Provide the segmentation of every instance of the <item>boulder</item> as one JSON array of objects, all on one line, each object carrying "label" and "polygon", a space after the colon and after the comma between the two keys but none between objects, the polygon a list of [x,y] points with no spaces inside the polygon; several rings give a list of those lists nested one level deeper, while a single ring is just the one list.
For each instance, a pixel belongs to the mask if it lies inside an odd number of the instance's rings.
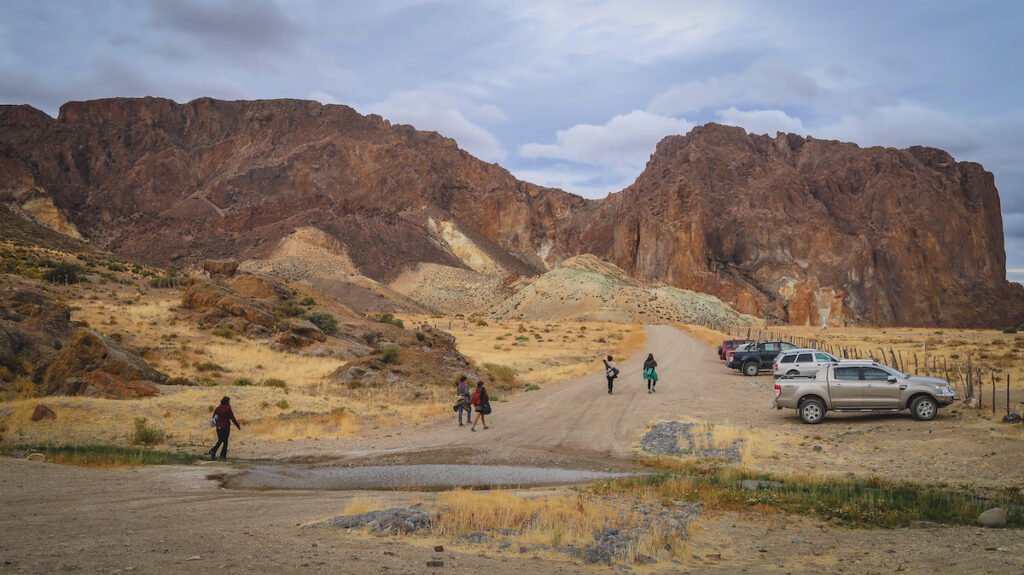
[{"label": "boulder", "polygon": [[232,259],[208,259],[203,262],[203,269],[211,275],[220,275],[231,276],[235,275],[239,265],[239,261]]},{"label": "boulder", "polygon": [[257,303],[248,301],[244,298],[204,278],[192,278],[182,297],[182,308],[204,312],[204,322],[209,315],[211,321],[215,321],[224,314],[241,318],[248,322],[268,328],[274,328],[276,324],[276,319],[273,314],[261,307]]},{"label": "boulder", "polygon": [[118,344],[90,329],[80,328],[75,331],[70,344],[60,350],[41,372],[37,382],[44,395],[85,395],[116,398],[137,397],[154,395],[159,391],[151,383],[163,383],[166,377],[154,369],[142,358],[126,350]]},{"label": "boulder", "polygon": [[1005,527],[1007,520],[1006,511],[1000,508],[992,508],[980,514],[977,520],[977,524],[982,527],[991,528],[998,528]]},{"label": "boulder", "polygon": [[58,418],[57,417],[56,413],[49,407],[43,404],[38,404],[35,408],[31,416],[31,421],[36,422],[46,419],[50,420]]},{"label": "boulder", "polygon": [[285,326],[289,331],[302,336],[319,341],[323,341],[327,338],[320,328],[308,320],[301,318],[290,318],[285,322]]},{"label": "boulder", "polygon": [[230,287],[237,293],[245,297],[261,299],[286,300],[295,296],[294,291],[283,284],[267,277],[261,275],[246,274],[235,277],[232,281]]}]

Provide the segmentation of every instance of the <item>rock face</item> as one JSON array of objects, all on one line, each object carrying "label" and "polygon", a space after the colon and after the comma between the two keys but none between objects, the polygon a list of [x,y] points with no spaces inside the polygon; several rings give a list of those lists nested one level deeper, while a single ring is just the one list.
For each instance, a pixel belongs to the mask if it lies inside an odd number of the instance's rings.
[{"label": "rock face", "polygon": [[476,160],[447,138],[358,113],[348,107],[290,100],[231,102],[202,99],[180,105],[168,100],[148,98],[67,103],[56,120],[27,106],[0,106],[0,204],[6,203],[56,229],[74,229],[98,245],[149,263],[187,267],[209,259],[267,259],[299,230],[322,235],[360,274],[384,283],[419,265],[441,265],[502,277],[533,276],[567,258],[586,253],[610,261],[634,277],[713,294],[744,312],[796,324],[846,323],[972,326],[1003,326],[1024,320],[1024,290],[1006,282],[999,197],[991,174],[975,163],[958,162],[941,150],[916,147],[905,150],[870,148],[791,135],[755,136],[738,129],[710,124],[661,141],[643,174],[627,189],[597,202],[519,181],[501,167]]},{"label": "rock face", "polygon": [[117,399],[134,398],[156,395],[159,391],[152,383],[162,383],[167,378],[154,369],[140,357],[127,351],[114,342],[89,329],[80,328],[75,331],[70,343],[58,352],[46,367],[38,381],[43,395],[79,395]]}]

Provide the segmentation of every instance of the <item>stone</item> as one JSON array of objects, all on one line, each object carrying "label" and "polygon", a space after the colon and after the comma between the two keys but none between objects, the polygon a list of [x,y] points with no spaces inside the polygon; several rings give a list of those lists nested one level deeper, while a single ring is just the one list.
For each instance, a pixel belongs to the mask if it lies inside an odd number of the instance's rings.
[{"label": "stone", "polygon": [[35,408],[31,416],[31,421],[36,422],[44,420],[54,420],[57,418],[57,414],[49,407],[43,404],[38,404]]},{"label": "stone", "polygon": [[977,524],[982,527],[991,528],[1000,528],[1006,526],[1007,518],[1006,511],[1001,508],[991,508],[980,514],[977,520]]},{"label": "stone", "polygon": [[165,382],[166,377],[152,367],[142,358],[96,332],[86,328],[80,328],[75,331],[70,344],[59,351],[41,372],[38,382],[43,395],[81,395],[116,399],[146,397],[158,394],[159,390],[152,384]]},{"label": "stone", "polygon": [[237,270],[240,263],[234,259],[208,259],[203,261],[203,269],[211,275],[218,275],[233,276]]}]

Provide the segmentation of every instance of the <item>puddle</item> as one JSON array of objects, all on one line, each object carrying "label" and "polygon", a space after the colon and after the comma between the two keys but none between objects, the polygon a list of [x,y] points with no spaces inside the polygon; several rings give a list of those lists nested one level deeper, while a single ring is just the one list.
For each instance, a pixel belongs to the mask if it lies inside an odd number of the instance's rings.
[{"label": "puddle", "polygon": [[532,467],[476,465],[425,464],[413,465],[338,467],[287,465],[256,465],[230,478],[225,483],[225,487],[241,489],[352,490],[439,490],[459,487],[483,489],[528,486],[546,486],[579,483],[632,476],[636,473]]}]

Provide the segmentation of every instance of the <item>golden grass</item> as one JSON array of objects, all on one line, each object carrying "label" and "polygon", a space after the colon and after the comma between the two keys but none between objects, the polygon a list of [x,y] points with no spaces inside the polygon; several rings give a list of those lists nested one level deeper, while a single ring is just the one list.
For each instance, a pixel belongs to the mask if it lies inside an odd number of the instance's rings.
[{"label": "golden grass", "polygon": [[340,515],[347,516],[360,515],[369,512],[386,508],[387,504],[382,500],[378,498],[368,497],[356,497],[351,500],[342,511]]},{"label": "golden grass", "polygon": [[516,370],[518,379],[526,383],[542,384],[572,379],[594,372],[600,365],[598,359],[607,355],[625,358],[639,351],[646,342],[645,332],[641,324],[620,324],[599,322],[486,320],[487,325],[481,326],[469,320],[410,315],[402,317],[407,327],[428,324],[449,332],[457,338],[457,346],[460,351],[478,365],[491,364],[508,366]]},{"label": "golden grass", "polygon": [[[503,491],[482,492],[457,490],[438,495],[437,505],[441,512],[433,528],[435,535],[454,538],[467,535],[473,532],[485,532],[501,529],[513,529],[519,534],[508,538],[522,545],[572,546],[584,549],[594,544],[594,534],[605,528],[624,528],[643,525],[644,514],[635,510],[635,503],[644,501],[643,497],[615,498],[582,493],[530,496]],[[672,557],[681,556],[685,546],[684,538],[678,535],[667,535],[652,527],[631,547],[626,560],[631,562],[640,554],[658,558],[666,549]]]},{"label": "golden grass", "polygon": [[280,441],[297,438],[344,438],[356,435],[360,428],[360,421],[358,417],[344,410],[339,409],[329,413],[321,414],[302,415],[298,417],[285,418],[277,416],[259,420],[247,428],[251,432],[259,438]]}]

